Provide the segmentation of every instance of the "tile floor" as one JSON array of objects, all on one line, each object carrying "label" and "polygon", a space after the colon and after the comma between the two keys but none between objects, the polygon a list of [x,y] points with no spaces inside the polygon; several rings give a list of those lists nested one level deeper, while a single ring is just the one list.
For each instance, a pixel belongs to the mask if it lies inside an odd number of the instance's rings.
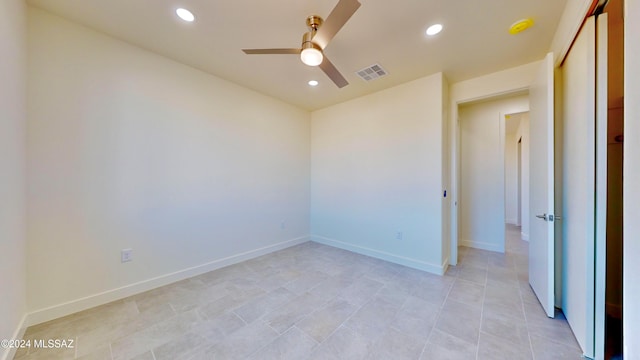
[{"label": "tile floor", "polygon": [[92,359],[135,360],[190,359],[473,359],[581,359],[581,353],[570,329],[561,314],[555,319],[546,318],[527,282],[527,243],[519,240],[519,228],[507,227],[507,254],[460,247],[460,265],[450,268],[445,276],[438,276],[334,248],[310,242],[43,324],[28,328],[24,339],[75,339],[74,349],[43,349],[17,352],[15,359]]}]

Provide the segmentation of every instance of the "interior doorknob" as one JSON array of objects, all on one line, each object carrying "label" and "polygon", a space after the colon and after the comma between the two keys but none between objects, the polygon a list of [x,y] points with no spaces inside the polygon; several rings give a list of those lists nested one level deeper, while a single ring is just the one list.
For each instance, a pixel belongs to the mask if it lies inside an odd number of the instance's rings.
[{"label": "interior doorknob", "polygon": [[546,221],[548,220],[547,214],[546,213],[542,215],[534,215],[538,218],[542,219]]}]

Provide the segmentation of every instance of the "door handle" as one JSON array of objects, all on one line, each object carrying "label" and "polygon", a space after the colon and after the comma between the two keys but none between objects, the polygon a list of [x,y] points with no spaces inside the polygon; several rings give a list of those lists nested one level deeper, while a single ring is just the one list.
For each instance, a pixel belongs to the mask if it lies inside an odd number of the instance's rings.
[{"label": "door handle", "polygon": [[546,213],[542,215],[534,215],[538,218],[542,219],[546,221],[553,222],[557,220],[561,220],[562,218],[559,216],[555,216],[552,214],[546,214]]}]

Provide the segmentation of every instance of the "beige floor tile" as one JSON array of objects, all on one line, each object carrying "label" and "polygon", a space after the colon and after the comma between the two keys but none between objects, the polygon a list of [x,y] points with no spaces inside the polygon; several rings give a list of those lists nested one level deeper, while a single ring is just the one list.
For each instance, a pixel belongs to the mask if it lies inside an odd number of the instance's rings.
[{"label": "beige floor tile", "polygon": [[355,305],[361,305],[365,303],[371,299],[384,285],[383,283],[367,278],[361,277],[355,279],[352,285],[345,289],[340,295],[344,299]]},{"label": "beige floor tile", "polygon": [[439,315],[440,307],[417,297],[411,296],[406,301],[401,308],[392,322],[391,327],[409,335],[415,336],[425,340],[429,337]]},{"label": "beige floor tile", "polygon": [[184,360],[188,359],[201,350],[205,348],[208,344],[205,338],[199,335],[191,333],[175,337],[168,342],[153,349],[155,360]]},{"label": "beige floor tile", "polygon": [[265,315],[263,319],[271,328],[275,329],[278,333],[283,334],[291,327],[311,313],[320,308],[327,302],[325,300],[310,293],[306,293],[293,299],[289,302],[269,313]]},{"label": "beige floor tile", "polygon": [[337,275],[329,278],[323,281],[318,284],[313,288],[309,292],[328,301],[338,296],[339,295],[343,295],[343,292],[348,288],[353,285],[356,280],[346,277]]},{"label": "beige floor tile", "polygon": [[427,278],[422,281],[418,287],[416,287],[412,295],[420,298],[430,303],[440,306],[443,304],[447,297],[456,278],[446,277],[441,277],[439,278]]},{"label": "beige floor tile", "polygon": [[319,345],[319,352],[326,355],[323,356],[326,357],[330,354],[341,360],[357,360],[364,359],[369,353],[370,349],[373,345],[372,342],[365,339],[347,327],[341,326],[327,339]]},{"label": "beige floor tile", "polygon": [[110,360],[112,359],[110,347],[107,343],[107,345],[103,345],[98,347],[93,348],[90,352],[84,355],[76,354],[76,359],[85,360]]},{"label": "beige floor tile", "polygon": [[333,354],[330,349],[326,346],[318,345],[307,360],[339,360],[339,357]]},{"label": "beige floor tile", "polygon": [[362,337],[374,341],[386,331],[400,309],[398,305],[390,303],[382,299],[375,298],[364,305],[352,316],[345,322],[345,326],[354,331]]},{"label": "beige floor tile", "polygon": [[457,302],[453,300],[448,299],[441,311],[435,326],[435,328],[466,341],[472,343],[477,343],[480,329],[481,315],[481,308],[475,307]]},{"label": "beige floor tile", "polygon": [[297,296],[295,293],[285,288],[278,288],[252,300],[232,311],[242,318],[245,322],[250,323],[260,318],[266,314],[282,306]]},{"label": "beige floor tile", "polygon": [[516,344],[501,338],[481,332],[478,347],[478,360],[533,360],[531,348],[529,342]]},{"label": "beige floor tile", "polygon": [[224,340],[205,351],[214,359],[241,359],[245,358],[271,342],[278,337],[278,333],[267,325],[259,320],[244,327],[228,336]]},{"label": "beige floor tile", "polygon": [[434,330],[427,343],[419,360],[452,360],[475,359],[477,352],[477,344],[468,342],[446,333],[438,330]]},{"label": "beige floor tile", "polygon": [[19,353],[19,360],[93,359],[136,360],[183,359],[195,360],[264,358],[323,359],[521,359],[579,359],[581,352],[569,326],[560,312],[556,319],[547,319],[528,283],[528,266],[527,243],[519,239],[519,229],[507,227],[506,255],[460,246],[458,266],[451,267],[443,277],[324,245],[309,242],[130,297],[29,328],[25,333],[25,339],[74,338],[76,349],[59,350],[33,349]]},{"label": "beige floor tile", "polygon": [[294,280],[282,286],[286,289],[297,295],[301,295],[307,292],[329,277],[327,274],[319,271],[311,271],[313,272],[306,273],[300,276]]},{"label": "beige floor tile", "polygon": [[324,307],[310,314],[298,323],[296,326],[317,341],[321,342],[334,332],[343,322],[357,310],[357,307],[340,298],[336,298]]},{"label": "beige floor tile", "polygon": [[453,285],[448,295],[448,299],[454,300],[458,302],[473,306],[481,307],[484,299],[485,287],[476,283],[461,279],[457,279]]},{"label": "beige floor tile", "polygon": [[264,347],[253,353],[254,354],[247,359],[251,360],[297,360],[306,358],[318,344],[315,340],[296,327],[292,327],[285,333]]},{"label": "beige floor tile", "polygon": [[530,346],[528,329],[525,322],[520,319],[511,317],[500,311],[492,311],[488,309],[484,309],[482,316],[481,328],[481,332],[492,335],[515,344]]},{"label": "beige floor tile", "polygon": [[136,356],[130,359],[131,360],[155,360],[153,355],[150,351]]},{"label": "beige floor tile", "polygon": [[419,358],[426,343],[426,339],[421,339],[416,337],[399,331],[393,328],[389,328],[372,347],[366,359],[377,360],[386,360],[390,359],[399,360],[414,360]]},{"label": "beige floor tile", "polygon": [[572,360],[576,360],[583,359],[582,352],[574,347],[556,343],[547,339],[535,335],[531,335],[531,341],[534,357],[536,359]]},{"label": "beige floor tile", "polygon": [[[457,276],[458,278],[470,281],[475,282],[481,285],[485,285],[487,278],[487,272],[486,268],[482,268],[477,265],[479,264],[473,264],[470,266],[461,267],[459,271]],[[461,262],[464,264],[465,259]]]},{"label": "beige floor tile", "polygon": [[393,303],[399,306],[403,305],[406,300],[414,291],[414,287],[408,287],[402,284],[391,283],[387,283],[377,292],[375,296],[388,302]]}]

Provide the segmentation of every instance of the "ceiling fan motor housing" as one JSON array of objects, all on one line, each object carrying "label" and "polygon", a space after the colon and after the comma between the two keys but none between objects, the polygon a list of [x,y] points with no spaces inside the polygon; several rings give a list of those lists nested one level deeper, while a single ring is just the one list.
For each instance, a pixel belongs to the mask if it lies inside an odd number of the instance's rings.
[{"label": "ceiling fan motor housing", "polygon": [[314,15],[312,15],[307,17],[306,22],[307,25],[312,32],[313,32],[317,31],[324,21],[320,16]]}]

